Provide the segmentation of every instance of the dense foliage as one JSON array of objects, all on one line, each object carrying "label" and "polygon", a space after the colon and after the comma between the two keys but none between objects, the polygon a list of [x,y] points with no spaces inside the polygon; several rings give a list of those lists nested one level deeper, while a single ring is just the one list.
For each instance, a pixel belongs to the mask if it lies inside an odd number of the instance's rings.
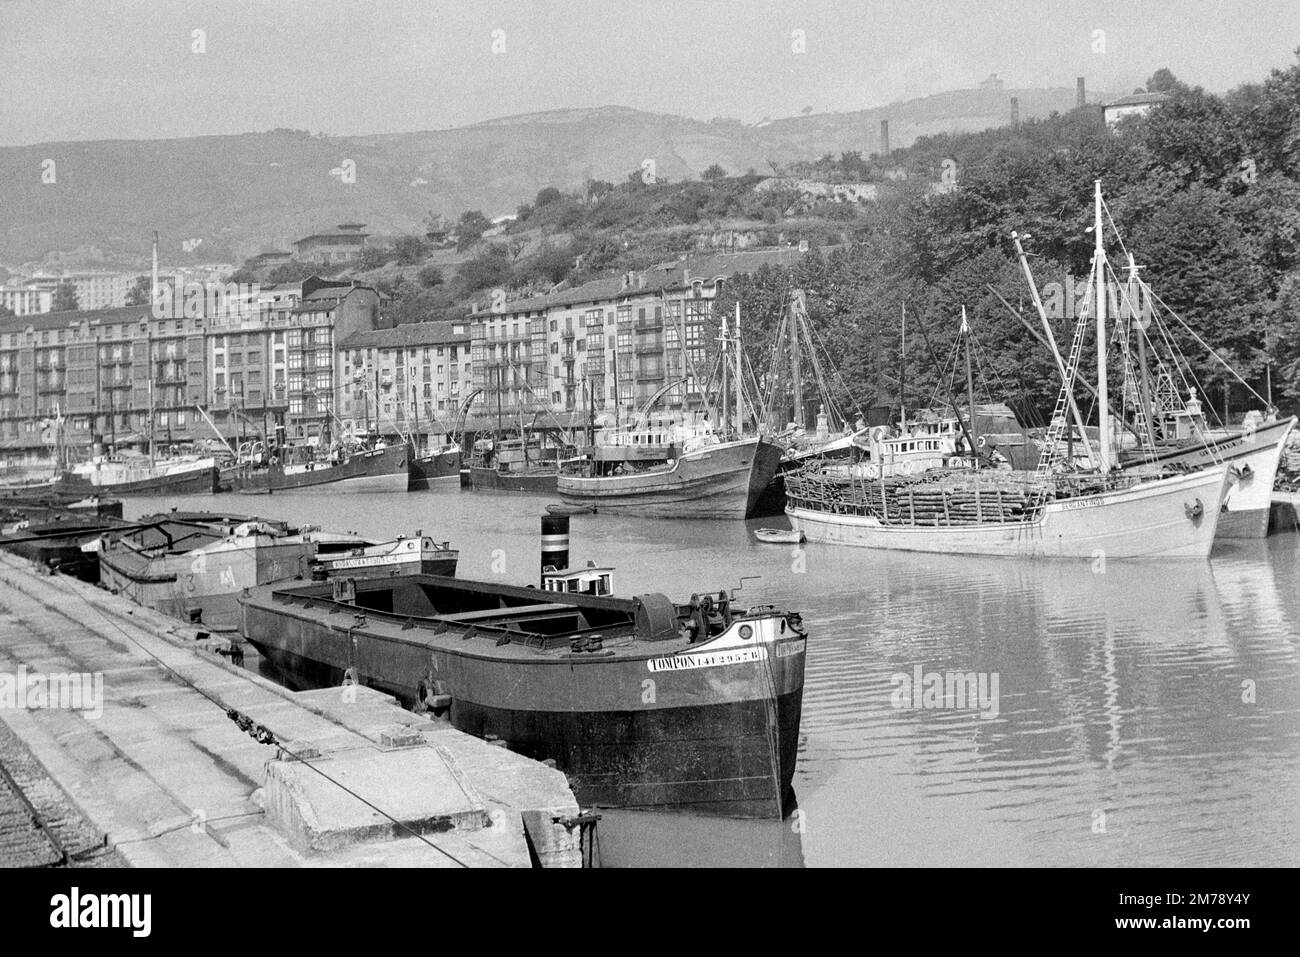
[{"label": "dense foliage", "polygon": [[[1172,97],[1144,116],[1128,118],[1107,130],[1095,108],[983,133],[926,138],[891,156],[890,182],[872,212],[863,239],[829,256],[807,258],[796,267],[742,278],[730,285],[763,342],[779,318],[782,295],[792,286],[806,290],[810,316],[853,393],[864,400],[897,401],[901,315],[905,302],[915,330],[924,321],[942,366],[965,308],[982,349],[981,366],[990,391],[1011,399],[1023,396],[1041,411],[1051,408],[1059,382],[1048,353],[989,289],[990,284],[1035,322],[1010,236],[1014,229],[1025,235],[1039,285],[1088,275],[1093,239],[1091,233],[1093,181],[1099,179],[1125,247],[1108,239],[1110,261],[1122,273],[1127,249],[1159,296],[1261,395],[1271,386],[1275,403],[1293,409],[1300,403],[1300,64],[1220,97],[1180,84],[1165,70],[1152,77],[1149,88]],[[1219,410],[1229,385],[1233,415],[1261,404],[1187,335],[1179,343]],[[908,334],[910,397],[937,387],[934,365],[922,340]],[[839,169],[845,179],[864,173],[861,157],[847,153],[840,164],[825,158],[817,164],[824,175]],[[945,171],[957,184],[951,191],[936,191],[926,184],[944,181]],[[1061,319],[1056,336],[1068,343],[1072,319]]]}]

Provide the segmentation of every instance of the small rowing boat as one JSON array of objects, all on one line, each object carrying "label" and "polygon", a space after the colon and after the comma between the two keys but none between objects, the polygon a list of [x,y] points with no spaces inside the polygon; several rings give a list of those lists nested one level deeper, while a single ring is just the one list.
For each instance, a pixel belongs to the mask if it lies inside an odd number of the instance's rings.
[{"label": "small rowing boat", "polygon": [[805,541],[805,534],[800,530],[790,529],[760,528],[755,530],[755,536],[761,542],[777,544],[799,544]]}]

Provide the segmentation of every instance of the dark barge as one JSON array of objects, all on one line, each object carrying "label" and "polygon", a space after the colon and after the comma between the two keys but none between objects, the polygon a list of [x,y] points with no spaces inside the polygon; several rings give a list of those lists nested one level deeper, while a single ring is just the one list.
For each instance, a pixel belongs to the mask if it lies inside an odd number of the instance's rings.
[{"label": "dark barge", "polygon": [[682,606],[657,593],[628,599],[609,596],[609,570],[591,568],[547,573],[543,589],[425,575],[260,588],[241,595],[244,637],[296,687],[321,687],[359,683],[394,695],[414,709],[444,713],[453,726],[539,760],[554,759],[584,805],[688,810],[737,817],[779,818],[790,809],[801,713],[806,638],[799,615],[767,606],[743,610],[724,596],[697,598]]}]

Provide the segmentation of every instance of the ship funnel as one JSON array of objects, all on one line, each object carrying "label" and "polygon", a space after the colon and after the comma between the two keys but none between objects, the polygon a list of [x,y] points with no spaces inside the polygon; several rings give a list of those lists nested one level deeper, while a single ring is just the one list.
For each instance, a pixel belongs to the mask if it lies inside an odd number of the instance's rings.
[{"label": "ship funnel", "polygon": [[569,516],[548,514],[541,517],[541,568],[544,572],[548,567],[557,570],[567,569],[569,562],[569,531],[570,523]]}]

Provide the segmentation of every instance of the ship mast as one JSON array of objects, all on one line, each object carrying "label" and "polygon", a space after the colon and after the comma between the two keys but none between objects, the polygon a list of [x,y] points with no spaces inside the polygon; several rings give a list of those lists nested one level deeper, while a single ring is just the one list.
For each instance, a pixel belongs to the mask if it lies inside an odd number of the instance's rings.
[{"label": "ship mast", "polygon": [[905,395],[907,366],[906,359],[906,304],[902,303],[902,319],[900,343],[900,372],[899,379],[900,401],[900,432],[906,434],[907,430],[906,405],[906,393]]},{"label": "ship mast", "polygon": [[[967,431],[968,437],[973,438],[975,430],[974,412],[975,408],[971,353],[971,334],[967,319],[966,309],[963,304],[962,311],[962,317],[961,334],[964,340],[968,406],[968,420],[969,426]],[[972,447],[970,451],[974,466],[977,470],[979,466],[978,452],[976,448]]]},{"label": "ship mast", "polygon": [[797,290],[792,293],[791,308],[791,315],[793,319],[790,339],[791,351],[791,363],[792,395],[794,406],[794,420],[797,427],[803,428],[805,424],[804,404],[801,357],[800,350],[800,331],[797,302],[794,297],[803,295],[801,290]]},{"label": "ship mast", "polygon": [[1095,210],[1094,223],[1095,241],[1094,266],[1096,271],[1095,288],[1097,347],[1098,400],[1099,420],[1099,467],[1101,474],[1106,475],[1111,471],[1110,426],[1106,355],[1107,341],[1107,300],[1105,286],[1106,263],[1103,231],[1101,183],[1099,179],[1095,183]]},{"label": "ship mast", "polygon": [[745,422],[744,395],[742,364],[743,359],[741,345],[741,308],[739,300],[736,301],[735,312],[734,340],[735,360],[735,391],[736,431],[738,439],[743,435]]},{"label": "ship mast", "polygon": [[720,432],[725,433],[729,424],[729,386],[728,382],[729,368],[729,359],[728,352],[729,344],[726,313],[724,312],[721,318],[721,334],[720,338],[721,358],[721,406],[718,417],[718,428]]}]

